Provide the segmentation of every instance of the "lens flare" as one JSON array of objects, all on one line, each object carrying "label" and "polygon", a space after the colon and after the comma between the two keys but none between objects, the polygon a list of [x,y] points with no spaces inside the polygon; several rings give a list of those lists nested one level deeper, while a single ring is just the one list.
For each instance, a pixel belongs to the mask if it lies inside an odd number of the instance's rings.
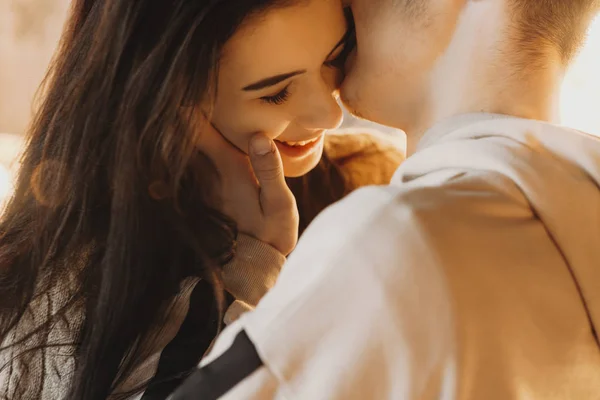
[{"label": "lens flare", "polygon": [[570,68],[566,75],[562,88],[560,109],[562,123],[567,126],[600,136],[600,50],[600,15],[593,22],[588,33],[587,42]]},{"label": "lens flare", "polygon": [[10,174],[8,169],[2,165],[0,165],[0,212],[3,209],[6,202],[10,196],[13,190],[13,186],[11,174]]}]

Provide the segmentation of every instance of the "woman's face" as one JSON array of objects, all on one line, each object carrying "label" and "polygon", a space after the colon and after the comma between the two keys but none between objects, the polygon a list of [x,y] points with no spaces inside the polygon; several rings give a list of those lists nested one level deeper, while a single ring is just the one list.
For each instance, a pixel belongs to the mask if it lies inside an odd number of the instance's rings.
[{"label": "woman's face", "polygon": [[274,139],[282,157],[285,175],[291,177],[304,175],[317,165],[323,151],[324,130],[338,128],[342,119],[342,112],[337,102],[337,89],[342,77],[336,63],[343,55],[347,25],[340,0],[308,0],[289,7],[277,8],[246,22],[225,45],[220,62],[217,96],[212,115],[212,122],[228,140],[246,153],[250,136],[261,132]]}]

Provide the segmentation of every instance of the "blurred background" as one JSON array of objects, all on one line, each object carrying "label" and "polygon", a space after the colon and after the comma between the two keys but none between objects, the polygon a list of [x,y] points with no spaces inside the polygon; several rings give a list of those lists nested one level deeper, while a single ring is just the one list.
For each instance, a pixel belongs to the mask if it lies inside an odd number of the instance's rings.
[{"label": "blurred background", "polygon": [[[0,0],[0,211],[3,202],[12,190],[12,181],[16,167],[16,160],[22,144],[22,137],[30,120],[34,106],[34,96],[55,50],[67,12],[69,0]],[[563,124],[592,133],[600,134],[600,17],[593,23],[586,45],[568,73],[563,88],[561,111]],[[344,127],[364,126],[390,132],[394,130],[347,117]]]}]

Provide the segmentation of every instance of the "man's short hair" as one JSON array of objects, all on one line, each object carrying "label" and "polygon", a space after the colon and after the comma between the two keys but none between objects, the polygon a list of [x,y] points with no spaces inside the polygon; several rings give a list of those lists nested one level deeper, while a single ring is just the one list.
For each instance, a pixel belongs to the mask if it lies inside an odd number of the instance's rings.
[{"label": "man's short hair", "polygon": [[591,18],[597,13],[600,7],[600,0],[509,0],[513,18],[517,22],[518,38],[518,43],[525,52],[538,53],[546,48],[544,45],[552,46],[558,50],[560,55],[565,63],[569,62],[577,52],[583,42]]}]

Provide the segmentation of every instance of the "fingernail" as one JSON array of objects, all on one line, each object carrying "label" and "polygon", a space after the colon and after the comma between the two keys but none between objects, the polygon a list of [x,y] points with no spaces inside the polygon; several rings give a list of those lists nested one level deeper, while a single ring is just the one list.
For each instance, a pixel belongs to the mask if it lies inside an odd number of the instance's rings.
[{"label": "fingernail", "polygon": [[253,137],[251,141],[251,150],[255,155],[262,156],[266,155],[272,152],[273,148],[272,141],[268,138],[262,135],[258,135]]}]

